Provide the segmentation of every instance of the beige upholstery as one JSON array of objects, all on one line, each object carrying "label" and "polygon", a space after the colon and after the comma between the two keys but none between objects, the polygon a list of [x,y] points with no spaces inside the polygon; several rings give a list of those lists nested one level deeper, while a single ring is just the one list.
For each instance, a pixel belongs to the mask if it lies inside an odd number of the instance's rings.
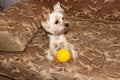
[{"label": "beige upholstery", "polygon": [[24,50],[26,46],[29,42],[34,36],[38,30],[40,26],[40,20],[39,15],[40,11],[37,10],[40,6],[37,7],[36,3],[35,5],[33,4],[35,6],[27,5],[29,4],[24,2],[24,5],[21,1],[21,3],[16,4],[10,8],[6,9],[2,12],[0,14],[0,51],[22,51]]},{"label": "beige upholstery", "polygon": [[[48,8],[52,8],[52,6],[59,0],[40,0],[37,2],[38,0],[30,0],[32,1],[28,1],[16,4],[15,6],[10,8],[0,14],[2,18],[1,17],[0,21],[3,20],[3,23],[0,23],[0,25],[5,24],[4,28],[0,30],[3,30],[2,31],[1,35],[5,35],[9,38],[12,38],[13,42],[20,41],[24,41],[21,43],[25,46],[29,41],[34,34],[34,38],[31,41],[26,47],[24,51],[20,52],[0,52],[0,75],[6,76],[7,77],[11,79],[22,80],[120,80],[120,5],[120,1],[118,0],[60,0],[61,4],[65,11],[66,16],[65,18],[70,24],[70,28],[71,30],[65,35],[68,41],[74,45],[76,52],[77,50],[78,55],[78,59],[74,62],[61,63],[56,65],[56,64],[49,62],[46,58],[45,50],[49,49],[48,48],[48,37],[46,36],[46,32],[40,27],[39,31],[38,29],[39,25],[39,23],[38,25],[39,19],[38,15],[41,11],[38,9],[34,11],[33,10],[35,9],[43,6],[47,6]],[[20,38],[16,32],[20,31],[21,37],[22,39],[15,40],[14,37],[14,33],[16,37]],[[11,21],[13,27],[7,26]],[[28,38],[25,37],[27,34],[30,35]],[[21,16],[24,12],[25,17]],[[15,9],[14,12],[11,12],[12,9]],[[23,30],[27,28],[27,32],[26,33],[26,29],[25,32]],[[4,16],[4,14],[8,14],[8,16]],[[5,25],[8,29],[7,30],[5,29]],[[40,6],[42,2],[43,4],[44,5]],[[3,33],[3,31],[6,31],[6,32]],[[23,32],[22,36],[21,32]],[[36,32],[38,30],[37,34]],[[18,14],[15,13],[17,12]],[[1,36],[4,37],[6,36]]]}]

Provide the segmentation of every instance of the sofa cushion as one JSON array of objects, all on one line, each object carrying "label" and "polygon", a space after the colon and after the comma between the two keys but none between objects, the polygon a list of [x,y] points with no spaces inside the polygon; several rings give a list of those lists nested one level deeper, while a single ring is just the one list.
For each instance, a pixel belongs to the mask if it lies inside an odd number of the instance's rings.
[{"label": "sofa cushion", "polygon": [[67,40],[74,45],[75,49],[78,53],[78,59],[74,62],[68,63],[70,62],[65,63],[61,63],[56,65],[55,64],[50,62],[46,59],[46,55],[45,52],[48,48],[48,38],[45,33],[44,30],[40,29],[38,33],[32,41],[23,52],[13,52],[15,53],[0,52],[0,74],[5,75],[16,80],[119,80],[120,78],[120,29],[120,23],[113,22],[95,21],[89,20],[91,21],[85,20],[81,20],[77,18],[73,17],[75,18],[68,18],[68,21],[70,21],[70,25],[71,29],[69,33],[67,34],[66,35]]},{"label": "sofa cushion", "polygon": [[38,2],[22,2],[18,3],[14,5],[10,8],[6,9],[0,13],[0,51],[22,51],[24,50],[26,46],[34,36],[40,27],[41,23],[40,25],[40,16],[39,16],[41,12],[41,6],[38,5],[40,4],[35,4]]}]

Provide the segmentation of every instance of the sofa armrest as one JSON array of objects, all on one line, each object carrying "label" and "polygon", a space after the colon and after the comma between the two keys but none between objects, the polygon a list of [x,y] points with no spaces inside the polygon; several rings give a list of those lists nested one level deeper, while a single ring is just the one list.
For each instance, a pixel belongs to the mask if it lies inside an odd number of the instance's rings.
[{"label": "sofa armrest", "polygon": [[40,21],[39,12],[40,14],[39,6],[35,3],[37,2],[29,2],[31,1],[25,2],[24,1],[19,3],[18,3],[7,9],[6,9],[0,13],[0,51],[22,51],[24,50],[26,46],[36,33],[40,27]]}]

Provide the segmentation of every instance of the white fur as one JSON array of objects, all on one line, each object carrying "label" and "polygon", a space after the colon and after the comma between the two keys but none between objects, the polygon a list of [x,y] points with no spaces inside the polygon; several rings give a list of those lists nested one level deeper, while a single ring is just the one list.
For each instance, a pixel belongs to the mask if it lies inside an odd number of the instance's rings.
[{"label": "white fur", "polygon": [[[71,57],[72,55],[73,59],[76,59],[77,57],[77,53],[75,51],[73,46],[69,43],[67,41],[64,35],[63,34],[58,36],[53,35],[49,35],[50,43],[49,47],[53,50],[55,56],[57,52],[60,48],[63,48],[70,51],[71,53]],[[50,50],[49,48],[48,51],[47,58],[49,61],[53,61],[54,59],[55,58],[51,55]],[[53,44],[56,44],[57,42],[57,48],[56,45]],[[70,50],[69,48],[70,46]],[[62,43],[64,44],[61,44]],[[68,46],[69,46],[69,47],[68,48]]]},{"label": "white fur", "polygon": [[[66,49],[70,51],[72,57],[75,59],[77,58],[77,55],[75,51],[73,46],[69,43],[67,41],[63,33],[62,32],[66,27],[65,28],[65,23],[66,23],[63,19],[64,15],[63,14],[63,9],[61,7],[59,1],[58,3],[54,5],[54,11],[48,15],[48,19],[46,21],[42,22],[42,25],[44,29],[48,32],[52,34],[53,35],[49,35],[48,33],[49,39],[49,49],[45,52],[47,52],[47,58],[49,61],[53,61],[56,56],[57,51],[62,48]],[[54,22],[58,21],[59,23],[57,24]]]},{"label": "white fur", "polygon": [[59,13],[59,11],[63,12],[64,10],[61,8],[60,3],[61,2],[57,2],[54,6],[54,11],[58,11]]}]

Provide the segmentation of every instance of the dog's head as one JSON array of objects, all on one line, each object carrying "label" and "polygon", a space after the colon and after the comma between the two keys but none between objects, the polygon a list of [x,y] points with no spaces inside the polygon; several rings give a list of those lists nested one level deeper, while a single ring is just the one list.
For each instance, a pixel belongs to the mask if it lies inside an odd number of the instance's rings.
[{"label": "dog's head", "polygon": [[69,29],[69,25],[66,21],[65,23],[63,12],[63,9],[61,7],[59,2],[55,4],[53,8],[53,11],[50,13],[46,15],[47,14],[43,14],[44,16],[44,22],[43,20],[42,25],[46,31],[54,35],[59,35],[64,33],[68,31]]}]

